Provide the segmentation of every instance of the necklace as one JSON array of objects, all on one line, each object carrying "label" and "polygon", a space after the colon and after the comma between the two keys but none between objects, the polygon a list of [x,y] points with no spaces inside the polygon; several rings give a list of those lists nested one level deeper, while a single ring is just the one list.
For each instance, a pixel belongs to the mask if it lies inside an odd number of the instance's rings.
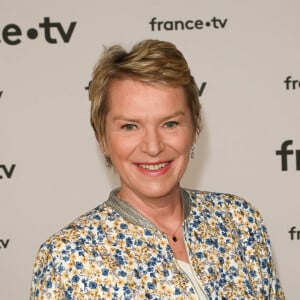
[{"label": "necklace", "polygon": [[171,239],[174,241],[172,242],[177,242],[178,240],[178,236],[177,238],[176,233],[181,226],[182,224],[180,223],[178,227],[177,227],[173,233],[170,233],[164,232],[167,236],[171,236]]}]

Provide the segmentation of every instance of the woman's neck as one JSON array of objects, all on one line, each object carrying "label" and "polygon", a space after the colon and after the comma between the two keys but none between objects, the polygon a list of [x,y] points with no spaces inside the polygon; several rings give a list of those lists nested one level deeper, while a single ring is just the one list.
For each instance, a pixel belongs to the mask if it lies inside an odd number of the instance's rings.
[{"label": "woman's neck", "polygon": [[177,189],[166,195],[159,197],[145,197],[145,195],[139,195],[131,191],[127,191],[126,189],[121,189],[118,195],[119,198],[128,203],[134,208],[141,214],[149,220],[155,225],[163,232],[173,232],[183,221],[183,208],[180,188]]}]

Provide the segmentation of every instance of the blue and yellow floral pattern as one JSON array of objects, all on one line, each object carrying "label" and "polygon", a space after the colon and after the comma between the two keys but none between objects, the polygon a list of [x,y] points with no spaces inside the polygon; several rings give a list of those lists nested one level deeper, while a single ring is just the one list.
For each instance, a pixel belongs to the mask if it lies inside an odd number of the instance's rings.
[{"label": "blue and yellow floral pattern", "polygon": [[[38,253],[34,268],[31,293],[31,299],[71,299],[75,300],[84,299],[121,299],[126,300],[157,299],[197,299],[193,286],[178,265],[170,247],[167,237],[152,224],[126,203],[116,198],[117,190],[113,190],[108,201],[82,216],[53,236],[42,245]],[[189,190],[182,190],[185,210],[185,218],[183,226],[185,242],[187,247],[189,259],[202,288],[209,299],[218,300],[226,299],[235,300],[251,299],[256,300],[264,299],[281,300],[285,298],[274,268],[268,235],[259,213],[246,201],[233,195]]]}]

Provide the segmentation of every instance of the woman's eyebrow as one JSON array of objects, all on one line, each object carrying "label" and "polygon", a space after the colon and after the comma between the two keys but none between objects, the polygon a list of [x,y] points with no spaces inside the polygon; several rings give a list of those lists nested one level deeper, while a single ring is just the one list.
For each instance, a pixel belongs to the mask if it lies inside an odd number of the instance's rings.
[{"label": "woman's eyebrow", "polygon": [[[129,116],[122,115],[118,115],[114,117],[113,116],[113,121],[124,121],[135,122],[139,122],[140,119],[138,118],[133,117]],[[176,117],[180,115],[184,115],[184,112],[182,111],[177,111],[169,115],[167,115],[162,117],[162,120],[165,120],[170,119]]]},{"label": "woman's eyebrow", "polygon": [[182,111],[177,111],[163,118],[164,120],[169,119],[176,117],[180,115],[184,115],[184,112]]}]

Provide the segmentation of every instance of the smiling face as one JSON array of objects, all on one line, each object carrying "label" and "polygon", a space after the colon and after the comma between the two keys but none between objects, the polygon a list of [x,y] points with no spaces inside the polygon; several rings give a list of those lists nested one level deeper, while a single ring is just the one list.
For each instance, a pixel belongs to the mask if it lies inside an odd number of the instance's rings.
[{"label": "smiling face", "polygon": [[187,105],[185,93],[182,87],[158,86],[149,85],[132,79],[114,79],[110,84],[108,94],[108,112],[106,118],[105,138],[102,142],[102,151],[110,157],[114,167],[120,176],[121,184],[120,197],[125,200],[162,198],[163,197],[179,197],[179,183],[184,173],[188,163],[190,150],[194,137],[194,133],[191,118],[191,114]]}]

